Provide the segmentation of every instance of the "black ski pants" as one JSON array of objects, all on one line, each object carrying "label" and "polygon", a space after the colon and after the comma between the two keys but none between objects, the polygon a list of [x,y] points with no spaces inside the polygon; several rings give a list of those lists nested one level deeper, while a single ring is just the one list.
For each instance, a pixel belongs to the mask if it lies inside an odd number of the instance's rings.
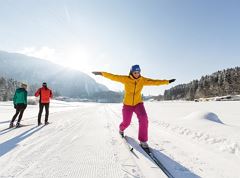
[{"label": "black ski pants", "polygon": [[45,108],[45,122],[48,122],[49,110],[49,103],[39,103],[39,108],[38,119],[38,123],[41,123],[41,118],[44,106]]},{"label": "black ski pants", "polygon": [[13,117],[11,121],[11,123],[13,123],[17,117],[18,115],[18,119],[17,123],[20,123],[21,120],[23,115],[24,111],[25,110],[27,105],[25,104],[18,104],[14,106],[16,110],[16,112]]}]

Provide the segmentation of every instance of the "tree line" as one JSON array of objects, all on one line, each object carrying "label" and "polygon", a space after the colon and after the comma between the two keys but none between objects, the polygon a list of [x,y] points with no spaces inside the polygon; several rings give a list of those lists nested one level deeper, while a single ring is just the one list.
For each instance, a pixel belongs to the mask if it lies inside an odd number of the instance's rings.
[{"label": "tree line", "polygon": [[178,85],[169,89],[170,90],[165,90],[164,95],[164,100],[177,100],[181,99],[186,100],[192,100],[200,98],[205,98],[218,96],[233,95],[239,95],[240,93],[240,67],[234,67],[236,68],[231,68],[213,73],[214,74],[202,76],[200,80],[194,80],[187,84],[184,84]]},{"label": "tree line", "polygon": [[[12,100],[16,89],[21,85],[21,83],[13,79],[9,79],[2,77],[0,77],[0,101],[7,101]],[[37,85],[29,85],[27,91],[28,89],[28,95],[33,96],[38,87]]]}]

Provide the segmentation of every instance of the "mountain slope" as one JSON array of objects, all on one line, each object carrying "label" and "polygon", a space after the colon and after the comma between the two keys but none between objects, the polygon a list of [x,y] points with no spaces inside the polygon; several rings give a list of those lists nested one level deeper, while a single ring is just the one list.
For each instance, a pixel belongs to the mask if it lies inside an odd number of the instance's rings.
[{"label": "mountain slope", "polygon": [[86,74],[79,71],[75,70],[68,69],[56,64],[49,62],[49,61],[27,56],[20,54],[15,53],[11,53],[0,51],[0,76],[8,78],[12,78],[19,81],[23,81],[27,82],[31,84],[36,84],[40,86],[43,81],[46,81],[49,85],[49,86],[57,91],[62,95],[70,97],[88,98],[91,95],[99,92],[108,91],[107,87],[103,85],[96,83],[96,81]]},{"label": "mountain slope", "polygon": [[203,76],[200,80],[195,80],[187,84],[181,84],[169,89],[170,90],[165,90],[164,95],[164,99],[167,100],[173,100],[182,99],[193,100],[197,98],[202,98],[219,96],[230,95],[236,95],[240,94],[240,67],[234,67],[236,68],[231,68],[229,69],[216,72],[210,75]]}]

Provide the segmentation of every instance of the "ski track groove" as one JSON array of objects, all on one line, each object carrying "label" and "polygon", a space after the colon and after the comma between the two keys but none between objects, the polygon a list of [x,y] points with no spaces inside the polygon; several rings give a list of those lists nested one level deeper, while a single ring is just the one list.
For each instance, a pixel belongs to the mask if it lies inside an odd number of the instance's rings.
[{"label": "ski track groove", "polygon": [[[181,175],[181,173],[187,175],[185,176],[189,176],[189,172],[191,174],[186,168],[182,167],[177,167],[176,165],[172,168],[171,169],[167,166],[163,164],[166,168],[174,177],[178,177],[179,176],[184,177],[184,175]],[[157,140],[153,138],[155,137],[151,137],[151,141],[149,141],[152,148],[156,148],[155,147],[161,152],[163,152],[173,160],[179,163],[181,163],[181,161],[177,161],[173,155],[169,152],[168,152],[159,145],[159,141],[155,141]],[[121,114],[120,114],[116,111],[110,106],[108,106],[109,108],[115,116],[115,117],[120,118],[122,117]],[[138,132],[138,128],[135,128],[139,126],[136,126],[132,121],[131,126],[135,131],[136,134]],[[157,158],[163,162],[162,158],[157,156]],[[155,127],[155,125],[153,124],[151,124],[151,127]],[[193,172],[195,171],[190,168],[188,169]],[[199,177],[194,175],[193,175],[190,177]],[[149,118],[149,124],[151,120]],[[182,152],[185,154],[187,153]],[[186,156],[188,156],[187,154]],[[180,172],[180,176],[179,174]],[[173,171],[174,170],[176,171]]]},{"label": "ski track groove", "polygon": [[226,138],[210,135],[210,134],[192,130],[192,129],[187,128],[180,126],[176,126],[178,125],[173,126],[170,124],[162,121],[154,121],[154,123],[169,132],[171,132],[178,135],[179,136],[186,137],[191,140],[197,143],[201,143],[199,142],[213,146],[217,151],[228,152],[226,153],[237,155],[235,156],[240,156],[240,147],[239,143],[230,140]]},{"label": "ski track groove", "polygon": [[[144,175],[137,163],[135,159],[133,158],[133,154],[129,151],[131,150],[127,150],[123,144],[125,144],[121,137],[120,136],[118,132],[119,130],[120,129],[116,126],[119,125],[115,122],[114,118],[111,117],[109,112],[110,111],[106,110],[110,108],[106,108],[106,104],[104,107],[105,113],[108,117],[107,116],[109,126],[108,127],[110,133],[113,140],[115,140],[114,142],[118,142],[116,140],[119,140],[120,142],[119,144],[123,145],[124,148],[123,149],[128,152],[128,157],[124,160],[122,160],[122,165],[121,163],[122,168],[121,169],[126,173],[125,177],[128,177],[129,175],[133,177],[140,178],[145,177],[142,175]],[[131,165],[127,164],[126,164],[129,159],[131,159]],[[127,171],[126,169],[129,167],[133,168],[132,169]],[[118,139],[116,138],[117,136],[118,138]],[[131,172],[133,173],[128,173]],[[133,164],[134,162],[134,166]]]},{"label": "ski track groove", "polygon": [[[133,177],[140,178],[145,177],[145,173],[138,161],[130,151],[126,149],[122,140],[118,132],[118,126],[121,121],[122,114],[115,107],[108,104],[96,105],[81,108],[81,106],[70,110],[52,112],[49,116],[51,124],[47,126],[36,127],[25,127],[4,133],[5,138],[10,133],[17,136],[31,129],[34,129],[25,134],[31,136],[19,142],[15,148],[4,155],[12,154],[5,159],[4,164],[0,162],[1,167],[0,172],[0,178],[11,177],[32,177],[36,178],[45,177],[122,177],[126,178]],[[171,159],[184,166],[172,165],[166,162],[166,166],[174,177],[194,177],[195,173],[205,178],[204,169],[208,168],[210,175],[221,177],[226,177],[226,174],[220,170],[218,171],[211,162],[207,163],[202,157],[185,151],[182,145],[191,146],[193,151],[197,146],[200,153],[207,148],[202,146],[208,145],[215,149],[218,148],[219,153],[223,152],[229,154],[239,156],[240,150],[239,144],[226,138],[214,136],[209,134],[175,124],[171,124],[164,121],[153,120],[149,119],[150,123],[149,126],[155,129],[151,134],[163,135],[160,141],[158,138],[151,137],[150,145],[166,155]],[[134,130],[133,134],[138,132],[138,124],[135,120],[130,127]],[[26,123],[32,123],[35,118],[37,122],[37,116],[25,118]],[[100,135],[96,143],[92,143],[90,139],[97,136]],[[162,162],[166,161],[161,155],[157,155],[158,159]],[[96,134],[94,128],[96,126],[102,128],[102,132],[96,129]],[[80,152],[82,146],[86,148],[84,153]],[[215,153],[211,149],[207,151],[212,153],[212,157]],[[34,133],[32,138],[31,132],[40,129]],[[69,156],[61,158],[63,154]],[[119,171],[106,171],[115,169]],[[61,121],[58,121],[58,117],[61,117]],[[98,154],[96,148],[101,151]],[[109,163],[103,161],[108,159]],[[105,139],[101,139],[102,134]],[[102,168],[102,171],[97,171]],[[166,136],[168,140],[164,139]]]},{"label": "ski track groove", "polygon": [[[112,114],[113,115],[109,117],[113,118],[122,118],[122,116],[123,115],[119,114],[112,109],[111,106],[110,107],[108,103],[107,106],[106,106],[109,112],[108,113],[109,116],[111,112]],[[161,177],[165,177],[165,176],[167,177],[163,171],[159,168],[153,160],[149,157],[150,163],[151,161],[153,166],[154,164],[154,166],[157,170],[157,172],[160,171],[158,172],[162,172],[162,173]],[[138,131],[135,127],[133,122],[131,122],[131,126],[133,126],[133,129],[136,131],[133,133],[138,133]],[[115,122],[115,126],[116,125],[120,125],[118,124],[123,120],[119,119],[119,123],[117,124],[116,124],[116,120]],[[146,154],[148,157],[147,153],[146,153],[142,150],[143,152],[140,154]],[[145,156],[144,160],[147,160]],[[139,166],[138,166],[140,170],[141,170]],[[138,165],[137,161],[136,164]],[[142,174],[144,175],[143,171]],[[140,149],[142,149],[141,147]]]},{"label": "ski track groove", "polygon": [[[49,135],[43,134],[41,134],[44,135],[36,140],[33,140],[30,144],[28,143],[26,147],[18,152],[17,150],[12,157],[9,158],[11,159],[6,162],[10,163],[13,161],[17,161],[14,159],[17,157],[18,159],[16,160],[18,161],[20,166],[16,168],[17,170],[15,175],[13,176],[20,176],[23,172],[24,174],[25,169],[29,169],[29,168],[34,166],[35,165],[34,162],[39,162],[39,160],[35,160],[34,158],[39,156],[40,155],[46,155],[46,156],[52,152],[47,151],[48,148],[51,148],[51,150],[55,150],[53,149],[58,146],[58,144],[54,144],[54,146],[52,146],[52,143],[54,143],[55,136],[61,134],[61,130],[59,132],[59,127],[57,124],[57,128],[55,128],[51,134],[51,137],[46,139],[45,137]],[[12,170],[11,163],[9,166],[5,165],[7,166],[1,171],[8,172],[11,170]],[[37,128],[42,128],[42,129],[39,129],[44,133],[44,130],[41,130],[47,128],[48,128],[52,126],[52,124],[51,124],[47,126],[41,126]],[[67,130],[69,125],[70,124],[67,122],[65,121],[64,130]],[[73,123],[71,127],[70,128],[74,127],[74,125]],[[21,147],[24,146],[24,142],[23,140],[23,145],[21,145]],[[7,171],[3,171],[6,169],[7,169]],[[60,129],[61,129],[61,125],[60,124]],[[29,160],[27,163],[26,160]],[[61,115],[61,113],[58,114]],[[69,124],[67,125],[66,125],[67,123]],[[37,133],[36,133],[34,134],[39,134]],[[69,135],[68,133],[67,137]],[[46,132],[47,134],[47,131],[45,131]],[[29,150],[30,148],[30,152]]]},{"label": "ski track groove", "polygon": [[[104,117],[101,113],[101,107],[97,106],[88,111],[87,110],[85,117],[81,114],[77,113],[77,117],[80,117],[81,119],[72,123],[73,120],[69,119],[72,124],[66,125],[66,121],[60,125],[60,129],[64,129],[61,131],[56,131],[55,135],[50,134],[52,138],[47,139],[46,143],[42,143],[42,148],[38,151],[42,153],[46,151],[46,153],[41,155],[39,159],[25,171],[20,173],[17,177],[32,177],[33,170],[39,170],[41,171],[35,171],[34,177],[123,177],[119,171],[108,171],[111,170],[117,170],[115,165],[112,164],[115,158],[109,152],[109,150],[105,150],[102,152],[96,153],[96,146],[92,146],[92,143],[84,133],[88,133],[88,129],[93,129],[97,123],[101,124]],[[55,146],[50,143],[58,137],[56,135],[63,136],[61,133],[66,133],[70,128],[71,132],[67,134],[61,139],[60,143],[55,143]],[[87,149],[83,152],[77,152],[76,150],[80,149],[79,142],[81,146],[81,138],[85,138],[86,140],[83,139],[84,145],[83,146]],[[48,169],[44,169],[44,165],[38,163],[44,163],[45,161],[47,165],[53,165],[51,170]],[[69,156],[66,158],[61,158],[60,154],[56,153],[56,149],[60,153],[64,153]],[[107,156],[111,162],[103,162]],[[58,145],[66,145],[61,148],[58,148]],[[70,113],[69,114],[70,118],[75,118]],[[57,164],[58,161],[65,163],[63,164]],[[94,133],[88,135],[96,137]],[[72,134],[76,131],[78,136]],[[99,145],[100,148],[97,149],[106,148]],[[80,138],[79,134],[82,134],[83,137]],[[108,144],[106,140],[104,144]],[[75,152],[71,153],[73,149]],[[67,153],[71,150],[70,154]],[[33,155],[29,154],[30,158],[31,156]],[[52,174],[46,174],[50,172]],[[47,152],[46,150],[50,148]],[[81,130],[79,133],[79,129]],[[75,159],[80,158],[82,159]],[[35,144],[38,145],[38,143]],[[50,157],[50,159],[47,158]]]},{"label": "ski track groove", "polygon": [[[156,138],[150,138],[155,142],[153,142],[155,146],[162,149],[164,153],[174,160],[180,160],[177,161],[180,165],[184,165],[190,171],[195,174],[202,177],[211,176],[220,178],[221,177],[229,177],[226,171],[217,169],[213,161],[209,161],[210,158],[205,157],[203,153],[200,158],[196,152],[188,153],[185,150],[183,145],[192,147],[192,150],[199,150],[199,152],[208,152],[211,156],[213,160],[217,153],[214,150],[214,146],[221,144],[219,143],[224,143],[224,145],[220,146],[218,150],[218,154],[221,154],[221,152],[226,152],[224,153],[232,154],[232,159],[235,159],[233,155],[239,156],[239,145],[224,138],[218,138],[207,133],[192,130],[185,127],[179,126],[175,124],[171,124],[163,121],[149,120],[152,124],[149,126],[155,129],[153,134],[161,135],[165,135],[173,141],[165,140],[156,142]],[[176,177],[185,177],[183,176],[186,172],[186,178],[188,175],[188,171],[183,167],[174,166],[175,171],[172,174]],[[120,117],[120,113],[116,111],[116,109],[109,106],[113,112],[117,117]],[[208,169],[209,175],[206,175],[204,171],[206,169]],[[221,158],[222,162],[228,161],[223,157]],[[200,140],[197,139],[191,136],[199,136]],[[135,125],[131,123],[131,125],[137,130]],[[229,168],[229,171],[233,171],[234,168]],[[178,158],[180,154],[181,159]],[[205,159],[208,159],[207,163]],[[236,165],[235,169],[238,169]],[[193,175],[189,177],[194,177]],[[174,145],[172,144],[174,141]]]}]

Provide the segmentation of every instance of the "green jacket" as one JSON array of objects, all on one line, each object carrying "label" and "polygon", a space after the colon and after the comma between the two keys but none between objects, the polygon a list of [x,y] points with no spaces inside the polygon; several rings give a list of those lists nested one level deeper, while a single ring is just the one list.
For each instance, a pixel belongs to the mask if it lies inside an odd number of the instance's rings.
[{"label": "green jacket", "polygon": [[27,106],[27,91],[23,88],[18,88],[15,92],[15,94],[13,100],[14,105],[21,104],[26,104]]}]

